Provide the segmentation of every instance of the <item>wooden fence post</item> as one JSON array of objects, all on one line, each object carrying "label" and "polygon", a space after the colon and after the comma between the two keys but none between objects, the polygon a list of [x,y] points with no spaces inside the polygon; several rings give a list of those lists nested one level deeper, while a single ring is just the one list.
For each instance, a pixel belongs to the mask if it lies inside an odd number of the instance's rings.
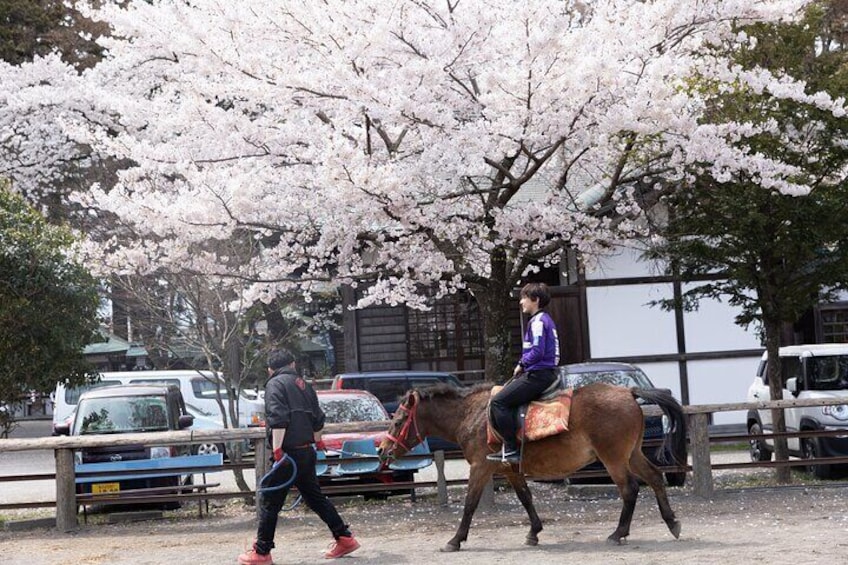
[{"label": "wooden fence post", "polygon": [[443,450],[438,450],[434,452],[434,461],[437,473],[437,496],[438,504],[442,506],[448,506],[448,500],[447,485],[445,471],[445,455]]},{"label": "wooden fence post", "polygon": [[690,437],[692,444],[692,449],[694,493],[699,496],[706,498],[712,497],[713,491],[713,486],[708,425],[709,413],[696,413],[691,415],[690,422]]},{"label": "wooden fence post", "polygon": [[494,508],[494,480],[491,476],[483,489],[480,500],[478,505],[480,509],[487,510]]},{"label": "wooden fence post", "polygon": [[56,449],[54,452],[55,456],[56,480],[56,529],[61,532],[70,532],[78,529],[74,459],[74,451],[70,449]]},{"label": "wooden fence post", "polygon": [[264,439],[254,439],[255,475],[255,481],[256,485],[255,494],[255,503],[257,519],[259,518],[260,506],[260,502],[259,497],[261,496],[259,491],[261,479],[266,473],[268,471],[269,463],[266,452],[266,443]]}]

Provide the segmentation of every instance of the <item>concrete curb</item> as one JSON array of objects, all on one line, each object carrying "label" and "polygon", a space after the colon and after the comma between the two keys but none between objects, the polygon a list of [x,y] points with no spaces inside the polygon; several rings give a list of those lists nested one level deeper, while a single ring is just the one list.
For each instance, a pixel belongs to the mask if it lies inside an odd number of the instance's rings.
[{"label": "concrete curb", "polygon": [[3,527],[4,531],[15,532],[25,531],[33,529],[46,528],[55,528],[56,524],[55,516],[50,518],[44,518],[9,521],[5,522]]}]

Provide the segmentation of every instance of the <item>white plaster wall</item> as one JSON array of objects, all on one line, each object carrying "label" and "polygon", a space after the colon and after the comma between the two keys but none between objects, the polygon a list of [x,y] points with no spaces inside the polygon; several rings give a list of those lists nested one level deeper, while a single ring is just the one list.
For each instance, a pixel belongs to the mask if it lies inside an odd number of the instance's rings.
[{"label": "white plaster wall", "polygon": [[[672,297],[672,284],[639,284],[604,287],[588,287],[586,291],[588,316],[590,352],[591,358],[614,358],[677,353],[675,313],[649,306],[649,302]],[[684,313],[686,349],[688,353],[758,349],[762,347],[754,327],[744,329],[733,323],[737,310],[726,303],[714,300],[703,300],[697,311]],[[689,403],[694,404],[728,403],[744,401],[759,360],[759,355],[753,357],[709,360],[688,362]],[[657,275],[662,273],[656,264],[642,260],[637,245],[620,248],[586,271],[589,280]],[[680,375],[677,361],[639,364],[656,386],[670,389],[676,398],[681,399]],[[744,424],[745,412],[715,414],[713,424]]]},{"label": "white plaster wall", "polygon": [[[748,388],[753,380],[759,362],[760,356],[756,357],[715,360],[693,361],[688,362],[690,404],[715,404],[741,402],[745,402]],[[746,411],[729,412],[715,413],[713,420],[713,424],[745,424]]]},{"label": "white plaster wall", "polygon": [[658,362],[656,363],[641,363],[637,364],[646,374],[657,388],[662,388],[669,389],[678,401],[682,399],[678,365],[677,362]]},{"label": "white plaster wall", "polygon": [[685,342],[687,352],[702,352],[762,348],[761,343],[753,325],[749,326],[747,330],[738,325],[734,321],[734,317],[739,313],[739,309],[724,302],[709,300],[701,300],[698,310],[684,313]]},{"label": "white plaster wall", "polygon": [[593,280],[615,278],[647,276],[655,276],[663,274],[661,268],[653,262],[642,260],[641,255],[641,250],[638,243],[619,247],[609,255],[605,255],[597,264],[587,266],[585,273],[586,279]]},{"label": "white plaster wall", "polygon": [[650,301],[670,297],[672,293],[672,285],[650,285],[646,284],[611,287],[587,287],[587,302],[590,348],[591,357],[598,358],[653,354],[677,353],[674,313],[647,305]]}]

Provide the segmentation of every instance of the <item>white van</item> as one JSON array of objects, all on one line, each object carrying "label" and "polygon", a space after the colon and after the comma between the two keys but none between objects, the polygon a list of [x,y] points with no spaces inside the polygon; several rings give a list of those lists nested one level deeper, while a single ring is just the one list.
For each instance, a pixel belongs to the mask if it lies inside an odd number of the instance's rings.
[{"label": "white van", "polygon": [[[807,458],[848,455],[848,343],[838,344],[814,344],[780,347],[779,354],[784,380],[783,399],[804,399],[845,398],[846,405],[789,408],[785,409],[786,432],[795,432],[807,430],[844,430],[847,436],[810,438],[787,438],[789,453],[799,457]],[[764,353],[756,375],[746,397],[750,402],[769,401],[770,397],[766,368],[768,360]],[[773,432],[772,410],[750,410],[747,416],[747,427],[750,434],[754,435]],[[756,461],[766,461],[772,459],[773,441],[750,440],[750,457]],[[810,469],[818,478],[829,478],[833,471],[831,465],[815,465]]]},{"label": "white van", "polygon": [[[210,371],[189,370],[107,372],[101,373],[99,381],[93,384],[70,388],[66,388],[64,383],[58,382],[55,393],[53,415],[53,426],[63,423],[69,418],[75,409],[80,396],[85,391],[104,386],[135,384],[146,384],[159,383],[178,386],[186,403],[210,413],[217,421],[221,422],[221,409],[216,397],[216,376]],[[242,393],[238,399],[239,427],[261,425],[264,421],[264,404],[263,400],[251,399]],[[219,381],[221,398],[226,410],[228,393],[223,381]]]}]

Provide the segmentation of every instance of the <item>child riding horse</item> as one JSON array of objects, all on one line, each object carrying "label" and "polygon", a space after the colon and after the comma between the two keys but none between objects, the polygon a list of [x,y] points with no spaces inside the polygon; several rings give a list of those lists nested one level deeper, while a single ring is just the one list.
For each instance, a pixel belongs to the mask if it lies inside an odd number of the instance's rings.
[{"label": "child riding horse", "polygon": [[487,406],[492,386],[482,384],[467,391],[445,386],[407,392],[396,412],[387,434],[378,451],[385,462],[403,455],[427,436],[436,436],[458,443],[471,468],[462,520],[456,533],[443,550],[456,552],[467,538],[472,517],[485,486],[495,472],[505,474],[528,514],[531,526],[525,544],[536,545],[543,525],[534,507],[531,494],[524,475],[540,478],[562,478],[597,460],[601,461],[618,488],[623,504],[618,526],[608,539],[618,543],[628,536],[641,479],[653,489],[664,521],[676,539],[680,534],[681,526],[670,506],[661,472],[644,456],[641,449],[644,430],[644,415],[636,398],[658,405],[671,423],[664,442],[673,444],[672,453],[685,453],[686,429],[682,408],[668,391],[632,388],[596,383],[574,390],[568,432],[525,444],[521,472],[516,465],[506,466],[498,462],[487,461]]}]

